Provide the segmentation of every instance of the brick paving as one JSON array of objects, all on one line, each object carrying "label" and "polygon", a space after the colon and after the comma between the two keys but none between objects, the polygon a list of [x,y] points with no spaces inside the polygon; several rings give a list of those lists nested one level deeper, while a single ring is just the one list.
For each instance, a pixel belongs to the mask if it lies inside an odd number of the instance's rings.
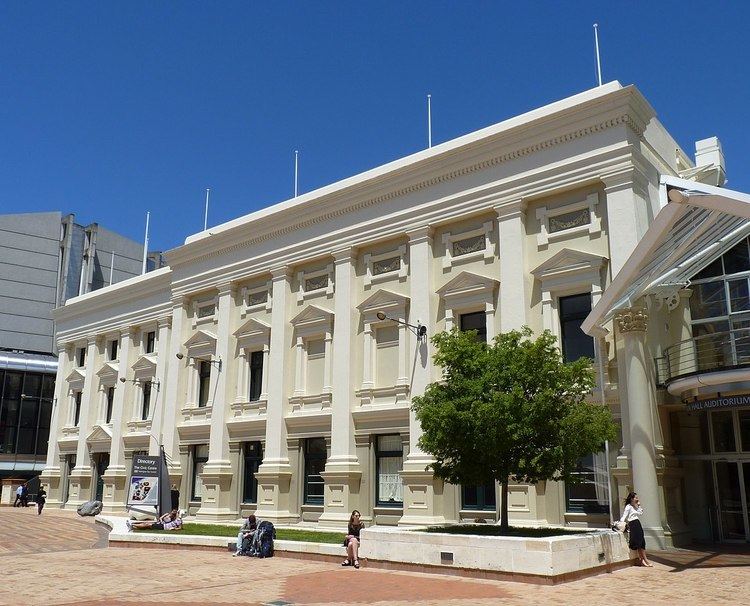
[{"label": "brick paving", "polygon": [[654,569],[632,567],[556,586],[547,586],[365,568],[357,570],[321,562],[279,558],[264,560],[231,557],[229,553],[210,551],[106,548],[106,531],[73,513],[51,510],[38,518],[33,511],[0,507],[0,604],[78,605],[83,606],[169,606],[197,606],[202,604],[340,606],[367,604],[402,606],[479,606],[495,604],[577,604],[619,604],[636,601],[648,604],[738,604],[750,602],[750,551],[706,549],[653,553]]}]

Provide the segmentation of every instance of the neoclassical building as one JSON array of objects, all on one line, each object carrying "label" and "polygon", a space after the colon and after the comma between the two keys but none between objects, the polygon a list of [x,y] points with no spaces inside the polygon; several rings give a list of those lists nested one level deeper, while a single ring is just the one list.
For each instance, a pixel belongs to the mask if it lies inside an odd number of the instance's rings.
[{"label": "neoclassical building", "polygon": [[[476,329],[483,339],[524,325],[558,334],[565,358],[595,357],[599,385],[591,397],[611,407],[616,419],[627,421],[626,356],[616,330],[589,337],[580,326],[648,229],[660,207],[659,175],[704,177],[719,145],[716,139],[701,143],[694,161],[683,152],[635,87],[612,82],[188,237],[183,245],[167,253],[168,267],[72,299],[55,312],[59,360],[52,434],[44,476],[52,503],[71,507],[98,495],[109,512],[122,512],[133,453],[166,451],[182,507],[202,520],[231,520],[251,511],[279,523],[311,522],[341,527],[356,507],[370,523],[404,525],[497,518],[497,487],[444,485],[425,470],[431,458],[419,449],[420,428],[409,408],[411,399],[439,376],[428,340],[419,340],[407,324],[426,326],[428,336],[448,328]],[[629,424],[623,421],[623,439],[580,462],[580,483],[515,484],[510,489],[511,520],[532,524],[603,525],[609,520],[609,491],[616,501],[632,484]],[[660,540],[671,542],[669,502],[662,499]],[[680,475],[662,471],[664,495]]]}]

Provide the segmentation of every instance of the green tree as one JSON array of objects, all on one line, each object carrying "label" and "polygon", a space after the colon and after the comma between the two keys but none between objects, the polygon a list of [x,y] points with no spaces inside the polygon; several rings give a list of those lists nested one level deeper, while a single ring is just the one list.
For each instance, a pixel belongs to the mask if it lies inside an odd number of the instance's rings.
[{"label": "green tree", "polygon": [[436,348],[435,363],[443,369],[443,380],[429,384],[423,396],[413,398],[413,409],[424,430],[419,446],[437,460],[431,467],[438,478],[453,484],[483,485],[491,478],[501,483],[501,529],[508,529],[508,480],[534,483],[544,480],[576,481],[572,474],[580,457],[600,450],[604,441],[616,437],[616,428],[608,408],[586,400],[595,383],[591,360],[584,358],[568,364],[562,361],[556,338],[548,330],[533,340],[531,329],[525,327],[521,330],[498,335],[492,344],[478,341],[475,331],[462,332],[456,329],[433,336],[432,342]]}]

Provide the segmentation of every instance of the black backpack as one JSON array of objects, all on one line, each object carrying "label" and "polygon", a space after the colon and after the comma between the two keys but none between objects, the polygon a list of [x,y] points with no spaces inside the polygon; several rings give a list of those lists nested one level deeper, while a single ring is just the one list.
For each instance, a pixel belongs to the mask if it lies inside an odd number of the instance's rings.
[{"label": "black backpack", "polygon": [[258,538],[257,540],[258,546],[257,553],[257,557],[262,558],[273,557],[274,553],[274,540],[276,536],[274,525],[269,521],[263,521],[258,525],[257,534]]}]

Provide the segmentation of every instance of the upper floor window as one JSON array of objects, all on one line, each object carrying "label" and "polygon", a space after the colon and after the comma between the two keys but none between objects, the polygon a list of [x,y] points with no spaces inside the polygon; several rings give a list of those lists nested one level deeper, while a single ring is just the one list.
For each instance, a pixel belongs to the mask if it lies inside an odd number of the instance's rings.
[{"label": "upper floor window", "polygon": [[197,309],[197,317],[200,318],[212,317],[215,313],[215,304],[211,303],[211,304],[200,306]]},{"label": "upper floor window", "polygon": [[107,388],[106,401],[106,407],[105,422],[110,423],[111,421],[114,402],[115,386],[111,386]]},{"label": "upper floor window", "polygon": [[144,352],[147,354],[154,353],[155,350],[156,334],[155,330],[147,332],[145,337]]},{"label": "upper floor window", "polygon": [[250,355],[250,366],[249,389],[249,401],[259,401],[262,390],[263,364],[263,360],[264,356],[262,351],[253,351]]},{"label": "upper floor window", "polygon": [[591,297],[590,293],[576,295],[559,298],[559,311],[560,317],[562,354],[565,362],[571,362],[583,357],[594,358],[594,339],[582,331],[581,326],[591,310]]},{"label": "upper floor window", "polygon": [[486,316],[485,312],[473,312],[460,315],[460,330],[463,331],[475,330],[477,333],[477,339],[486,343],[487,339]]},{"label": "upper floor window", "polygon": [[118,354],[119,340],[115,339],[109,342],[108,353],[108,358],[110,361],[114,361],[118,359]]},{"label": "upper floor window", "polygon": [[79,367],[83,367],[85,366],[86,356],[86,348],[84,347],[80,347],[77,351],[77,366]]},{"label": "upper floor window", "polygon": [[152,381],[145,381],[142,386],[142,390],[143,402],[141,412],[141,420],[148,420],[149,416],[151,400],[152,388]]},{"label": "upper floor window", "polygon": [[82,391],[76,391],[74,397],[74,426],[79,426],[80,420],[81,409]]},{"label": "upper floor window", "polygon": [[210,379],[211,369],[211,363],[208,361],[201,361],[199,367],[199,374],[198,381],[199,385],[198,394],[198,406],[202,407],[206,406],[209,398]]}]

